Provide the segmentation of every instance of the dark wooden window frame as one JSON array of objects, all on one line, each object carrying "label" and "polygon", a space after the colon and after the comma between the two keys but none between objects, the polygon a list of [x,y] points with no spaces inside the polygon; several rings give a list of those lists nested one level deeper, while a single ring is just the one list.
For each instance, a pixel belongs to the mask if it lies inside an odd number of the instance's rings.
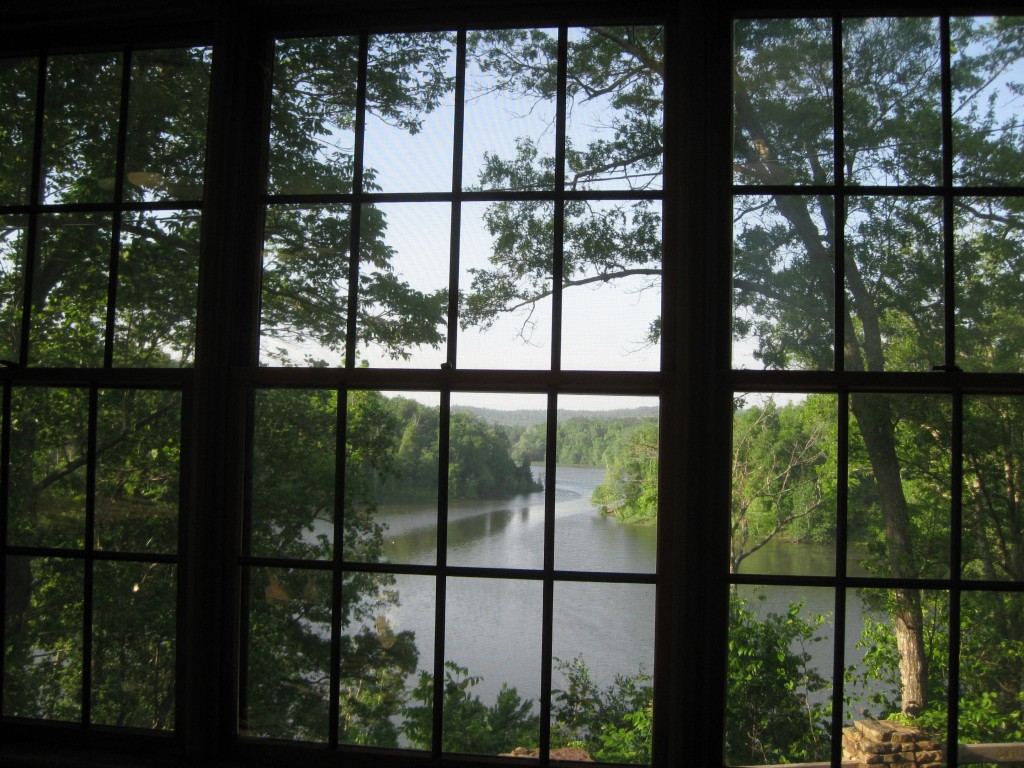
[{"label": "dark wooden window frame", "polygon": [[[959,374],[951,369],[924,375],[730,371],[731,123],[732,16],[805,15],[808,9],[739,1],[705,5],[653,0],[632,3],[568,0],[543,3],[473,0],[237,1],[180,0],[162,8],[117,0],[83,4],[62,0],[43,0],[37,4],[6,5],[0,24],[6,56],[196,44],[214,45],[196,366],[171,377],[186,395],[184,424],[189,452],[182,561],[179,715],[174,735],[0,719],[0,763],[13,766],[286,765],[520,765],[522,761],[443,757],[350,748],[327,749],[237,739],[239,562],[248,394],[255,385],[482,391],[637,393],[660,395],[662,462],[655,670],[655,766],[720,765],[722,761],[728,551],[727,522],[701,511],[728,508],[731,397],[734,391],[887,391],[963,393],[1024,391],[1024,377]],[[526,372],[513,376],[474,371],[260,370],[254,365],[258,335],[259,263],[263,209],[262,174],[266,113],[267,66],[274,37],[364,29],[394,30],[396,17],[408,29],[637,21],[666,24],[664,263],[663,371],[644,375]],[[167,384],[166,372],[0,369],[0,382],[98,387]],[[908,1],[900,6],[858,3],[855,13],[935,13],[959,10]],[[1014,6],[998,2],[989,7],[964,6],[966,13]]]}]

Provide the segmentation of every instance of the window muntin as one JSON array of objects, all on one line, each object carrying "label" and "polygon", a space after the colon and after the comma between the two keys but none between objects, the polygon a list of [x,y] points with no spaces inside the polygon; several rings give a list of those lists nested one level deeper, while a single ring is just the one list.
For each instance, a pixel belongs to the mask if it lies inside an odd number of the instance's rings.
[{"label": "window muntin", "polygon": [[[628,528],[622,499],[649,525],[656,519],[662,250],[662,27],[437,32],[280,40],[275,43],[264,246],[259,369],[254,371],[250,482],[244,538],[240,734],[251,737],[482,754],[584,741],[611,762],[650,761],[655,527]],[[587,661],[566,654],[575,642],[554,619],[595,611],[606,603],[619,605],[644,632]],[[579,526],[618,534],[610,548],[579,540]],[[584,694],[601,707],[586,725],[571,722]],[[497,117],[502,127],[492,145],[476,121]],[[581,370],[576,387],[599,395],[574,395],[560,369]],[[283,670],[294,697],[273,691],[274,670]],[[622,744],[604,744],[603,725],[623,729]],[[608,519],[589,498],[603,480]],[[596,604],[568,606],[565,595],[589,596]],[[312,579],[330,585],[326,594],[306,588]],[[571,410],[573,424],[563,424],[560,403]],[[564,659],[551,655],[555,632]],[[607,388],[591,370],[617,381]]]},{"label": "window muntin", "polygon": [[[733,366],[734,420],[731,531],[746,543],[787,550],[758,565],[747,558],[731,575],[726,762],[740,764],[840,759],[843,729],[864,718],[895,714],[924,728],[932,746],[1013,741],[1020,700],[1019,675],[978,653],[986,643],[1017,649],[1020,641],[1003,617],[1015,615],[1022,574],[1006,570],[1005,555],[1024,544],[1006,530],[1020,523],[1018,510],[1005,504],[1017,463],[1015,399],[1001,394],[998,374],[1020,370],[1015,334],[1019,300],[1011,267],[1019,256],[1013,180],[990,172],[992,155],[1007,152],[1017,133],[1014,92],[1019,79],[1018,24],[1011,18],[841,18],[827,19],[739,19],[735,21],[734,322]],[[808,467],[776,436],[787,417],[789,442],[821,425],[820,457]],[[766,719],[741,710],[760,685],[780,692]],[[813,383],[813,394],[800,394],[800,382]],[[751,495],[751,475],[765,478]],[[976,376],[959,378],[958,362]]]}]

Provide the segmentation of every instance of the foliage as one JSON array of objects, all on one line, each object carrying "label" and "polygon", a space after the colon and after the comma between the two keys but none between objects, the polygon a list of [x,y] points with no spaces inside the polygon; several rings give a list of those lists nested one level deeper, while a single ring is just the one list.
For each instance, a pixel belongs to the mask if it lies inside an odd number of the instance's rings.
[{"label": "foliage", "polygon": [[763,764],[792,763],[827,760],[830,752],[829,727],[831,706],[823,692],[830,691],[829,681],[812,666],[808,645],[823,640],[817,633],[826,620],[822,615],[808,619],[801,616],[802,604],[792,604],[785,614],[769,613],[763,617],[744,600],[733,594],[730,599],[730,613],[725,757],[730,764]]},{"label": "foliage", "polygon": [[555,671],[562,676],[561,687],[552,689],[552,745],[556,747],[580,746],[598,761],[649,764],[651,752],[651,732],[653,709],[653,689],[650,676],[642,670],[633,676],[618,674],[611,683],[603,689],[595,682],[584,658],[578,655],[570,660],[555,659]]},{"label": "foliage", "polygon": [[[494,705],[487,707],[471,689],[483,680],[451,660],[445,663],[443,699],[442,747],[445,751],[493,755],[510,752],[517,747],[535,747],[539,736],[539,723],[537,715],[533,714],[533,703],[520,697],[516,689],[503,683]],[[418,703],[405,707],[403,730],[412,745],[429,750],[432,744],[434,687],[433,676],[427,672],[421,672],[417,686],[410,694],[411,701]]]},{"label": "foliage", "polygon": [[603,513],[612,515],[626,523],[637,523],[652,524],[657,522],[658,488],[658,425],[656,421],[639,424],[626,440],[615,447],[615,454],[607,468],[604,482],[594,490],[593,502],[599,505]]}]

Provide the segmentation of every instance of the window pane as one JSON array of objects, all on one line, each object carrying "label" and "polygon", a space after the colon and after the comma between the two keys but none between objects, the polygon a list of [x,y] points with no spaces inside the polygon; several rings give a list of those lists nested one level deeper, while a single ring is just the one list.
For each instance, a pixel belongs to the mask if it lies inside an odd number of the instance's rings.
[{"label": "window pane", "polygon": [[101,367],[103,362],[108,294],[108,265],[110,260],[111,218],[108,214],[64,213],[40,216],[40,254],[33,277],[30,343],[30,361],[37,366],[74,367]]},{"label": "window pane", "polygon": [[580,370],[658,370],[660,366],[662,231],[660,205],[651,203],[624,203],[593,201],[567,203],[564,252],[562,345],[562,368]]},{"label": "window pane", "polygon": [[972,579],[1024,581],[1024,507],[1019,502],[1021,482],[1024,478],[1024,397],[964,397],[963,456],[963,544],[962,575]]},{"label": "window pane", "polygon": [[936,396],[865,394],[851,395],[849,490],[849,513],[850,541],[855,545],[866,545],[868,554],[863,564],[872,576],[906,578],[949,577],[950,483],[941,479],[949,477],[951,465],[950,403],[948,398]]},{"label": "window pane", "polygon": [[51,57],[48,61],[43,152],[44,202],[52,203],[108,202],[113,199],[115,187],[115,159],[121,90],[121,56],[114,54],[80,54]]},{"label": "window pane", "polygon": [[82,712],[83,626],[84,561],[55,558],[35,558],[11,556],[7,558],[6,569],[4,684],[4,715],[69,721],[80,720]]},{"label": "window pane", "polygon": [[200,214],[192,211],[172,212],[141,212],[126,214],[122,220],[114,343],[114,365],[130,367],[172,367],[189,365],[193,362],[195,349],[195,325],[199,274]]},{"label": "window pane", "polygon": [[468,34],[463,169],[463,188],[468,189],[495,189],[517,191],[554,189],[554,171],[557,68],[557,31],[550,29],[473,30]]},{"label": "window pane", "polygon": [[745,184],[828,184],[834,181],[834,156],[832,42],[831,19],[742,19],[734,23],[734,182]]},{"label": "window pane", "polygon": [[545,499],[543,482],[546,439],[546,395],[454,393],[452,397],[452,415],[450,425],[448,540],[448,565],[514,568],[542,568],[544,564]]},{"label": "window pane", "polygon": [[[339,742],[380,747],[410,746],[407,733],[418,734],[421,727],[429,749],[433,687],[431,675],[417,671],[432,667],[435,577],[362,573],[348,575],[342,590],[343,632],[341,645]],[[414,706],[416,715],[406,716],[405,706]]]},{"label": "window pane", "polygon": [[347,193],[352,191],[354,138],[359,47],[359,38],[343,36],[284,40],[276,42],[275,50],[269,158],[269,192],[279,194]]},{"label": "window pane", "polygon": [[325,363],[338,366],[344,365],[344,360],[348,311],[348,281],[350,242],[350,207],[338,205],[315,208],[300,208],[288,206],[270,206],[266,213],[262,282],[260,359],[263,365],[312,365]]},{"label": "window pane", "polygon": [[196,200],[202,198],[211,58],[210,48],[140,51],[133,54],[125,168],[125,198],[131,200]]},{"label": "window pane", "polygon": [[[867,754],[879,754],[879,729],[903,723],[914,727],[899,738],[890,738],[889,753],[893,755],[892,762],[925,764],[941,762],[942,758],[936,754],[941,745],[947,743],[947,714],[949,619],[949,596],[946,592],[926,590],[887,590],[869,589],[850,593],[847,598],[846,669],[844,691],[846,698],[844,749],[847,759],[863,761]],[[871,720],[883,721],[873,726]]]},{"label": "window pane", "polygon": [[331,576],[329,571],[280,568],[251,568],[244,573],[248,588],[246,665],[244,669],[239,729],[244,735],[269,737],[282,740],[325,742],[327,738],[329,715]]},{"label": "window pane", "polygon": [[93,614],[92,679],[92,722],[99,724],[165,730],[174,729],[175,699],[177,568],[172,565],[152,563],[106,562],[95,562]]},{"label": "window pane", "polygon": [[835,308],[835,256],[832,238],[835,216],[832,198],[827,196],[810,197],[780,196],[737,196],[734,201],[733,298],[733,336],[732,367],[739,369],[777,369],[830,370],[834,369]]},{"label": "window pane", "polygon": [[334,541],[337,397],[334,391],[314,390],[260,390],[256,392],[250,532],[252,555],[309,559],[331,559]]},{"label": "window pane", "polygon": [[[510,752],[519,747],[534,748],[539,740],[539,721],[535,705],[540,692],[542,584],[532,581],[465,578],[448,578],[447,586],[445,649],[446,665],[444,687],[442,750],[449,752],[494,755]],[[422,720],[429,709],[428,690],[413,695],[424,706],[420,713],[413,709],[410,716]],[[415,746],[425,747],[421,736],[410,734]]]},{"label": "window pane", "polygon": [[579,396],[560,400],[558,421],[555,518],[555,567],[562,570],[613,571],[654,573],[656,561],[658,494],[658,401],[654,398],[634,398],[622,399]]},{"label": "window pane", "polygon": [[843,20],[845,160],[849,183],[877,185],[939,184],[942,180],[940,69],[939,25],[935,18],[868,18]]},{"label": "window pane", "polygon": [[955,254],[957,287],[956,298],[958,363],[967,371],[1024,373],[1024,314],[1021,310],[1021,297],[1024,293],[1024,198],[959,198],[955,212],[956,234]]},{"label": "window pane", "polygon": [[0,204],[25,204],[29,202],[31,179],[32,152],[34,143],[38,65],[37,59],[6,59],[0,61],[0,138]]},{"label": "window pane", "polygon": [[362,210],[360,257],[360,302],[357,333],[361,348],[360,355],[373,366],[438,368],[446,359],[451,206],[446,203],[398,204],[366,206]]},{"label": "window pane", "polygon": [[930,198],[861,198],[850,198],[846,226],[846,310],[849,322],[846,337],[846,366],[848,370],[928,371],[944,363],[943,260],[941,202]]},{"label": "window pane", "polygon": [[443,191],[452,189],[452,159],[454,128],[455,34],[450,32],[370,35],[369,49],[364,170],[364,189],[391,192]]},{"label": "window pane", "polygon": [[464,203],[461,210],[460,291],[460,332],[458,346],[458,368],[490,368],[547,369],[551,366],[552,269],[554,206],[548,201],[503,201],[490,203]]},{"label": "window pane", "polygon": [[568,50],[565,189],[660,189],[662,185],[664,30],[658,26],[594,27],[570,29]]},{"label": "window pane", "polygon": [[181,396],[177,391],[105,390],[99,393],[97,428],[95,549],[111,551],[172,553],[178,550],[178,517],[180,505],[181,431]]},{"label": "window pane", "polygon": [[653,717],[654,604],[656,590],[650,585],[558,582],[554,586],[552,695],[551,708],[551,743],[553,760],[585,760],[589,757],[600,762],[646,764],[651,763],[651,740]]},{"label": "window pane", "polygon": [[19,388],[12,391],[10,467],[8,498],[8,543],[16,545],[80,548],[84,545],[85,528],[87,443],[89,403],[87,389]]},{"label": "window pane", "polygon": [[[960,642],[959,741],[961,745],[1019,742],[1024,696],[1024,641],[1016,630],[1024,621],[1024,594],[1005,592],[968,592],[961,596]],[[961,764],[968,762],[961,757]]]},{"label": "window pane", "polygon": [[728,765],[766,765],[830,760],[831,676],[833,666],[832,617],[835,597],[832,589],[817,588],[742,586],[730,595],[726,709],[725,758]]},{"label": "window pane", "polygon": [[778,575],[831,576],[836,574],[836,511],[835,482],[837,467],[837,398],[832,394],[772,396],[747,395],[737,398],[732,427],[732,496],[730,514],[730,572],[735,573],[754,573]]},{"label": "window pane", "polygon": [[20,354],[24,295],[24,276],[27,247],[28,217],[23,216],[3,215],[0,219],[0,360],[18,363]]},{"label": "window pane", "polygon": [[1024,31],[1021,26],[1021,17],[952,17],[951,24],[952,105],[954,146],[954,178],[959,183],[975,185],[1020,185],[1020,149],[1024,116],[1020,87],[1024,77]]},{"label": "window pane", "polygon": [[349,394],[346,457],[346,528],[345,557],[352,561],[432,564],[437,561],[437,513],[439,458],[438,435],[440,395],[428,392],[408,393],[357,391]]}]

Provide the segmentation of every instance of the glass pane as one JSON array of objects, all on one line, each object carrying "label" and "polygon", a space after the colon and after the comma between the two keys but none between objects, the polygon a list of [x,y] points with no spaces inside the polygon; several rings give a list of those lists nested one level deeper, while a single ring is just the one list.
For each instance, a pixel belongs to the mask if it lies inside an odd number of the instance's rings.
[{"label": "glass pane", "polygon": [[951,32],[952,98],[954,165],[954,179],[959,183],[971,185],[1021,185],[1020,151],[1024,110],[1021,99],[1021,85],[1024,81],[1024,29],[1021,17],[954,17],[950,20]]},{"label": "glass pane", "polygon": [[902,578],[949,577],[950,523],[951,419],[949,398],[939,396],[895,395],[855,393],[850,396],[849,496],[848,507],[850,541],[853,545],[866,547],[867,552],[863,565],[872,576]]},{"label": "glass pane", "polygon": [[837,396],[825,394],[805,395],[787,394],[778,396],[748,395],[737,397],[732,426],[732,492],[730,512],[730,572],[780,575],[831,576],[836,574],[836,508],[835,487],[837,468]]},{"label": "glass pane", "polygon": [[831,19],[741,19],[734,22],[734,53],[733,116],[735,129],[733,182],[743,184],[829,184],[834,182],[833,76]]},{"label": "glass pane", "polygon": [[256,391],[251,504],[251,554],[262,556],[326,560],[332,557],[334,536],[336,465],[337,399],[336,392],[324,390],[278,390]]},{"label": "glass pane", "polygon": [[658,428],[659,406],[656,398],[579,397],[560,399],[557,421],[557,464],[555,476],[555,567],[560,570],[611,571],[654,573],[656,564],[658,499]]},{"label": "glass pane", "polygon": [[79,54],[51,57],[48,61],[45,108],[43,158],[44,188],[44,203],[108,202],[113,199],[115,187],[115,161],[121,90],[121,56],[114,54]]},{"label": "glass pane", "polygon": [[[975,745],[1015,743],[1019,750],[1024,707],[1024,640],[1016,630],[1024,623],[1024,594],[999,592],[967,592],[961,596],[959,721],[959,739],[961,754]],[[990,760],[976,759],[970,762],[996,762]],[[961,765],[969,762],[961,756]]]},{"label": "glass pane", "polygon": [[832,692],[834,590],[824,588],[740,586],[730,596],[725,732],[725,760],[728,765],[758,765],[787,764],[830,760],[831,696]]},{"label": "glass pane", "polygon": [[108,214],[64,213],[40,216],[40,254],[32,279],[32,314],[30,336],[30,362],[36,366],[77,367],[101,367],[103,362],[108,294],[108,265],[110,260],[111,218]]},{"label": "glass pane", "polygon": [[502,201],[490,203],[464,203],[461,208],[460,293],[460,322],[458,348],[458,368],[487,368],[548,369],[551,365],[551,341],[553,246],[553,204],[545,201]]},{"label": "glass pane", "polygon": [[359,47],[359,38],[345,36],[278,40],[275,47],[269,157],[269,192],[279,194],[349,193],[352,189],[354,140],[356,111]]},{"label": "glass pane", "polygon": [[1024,397],[974,397],[964,397],[963,454],[963,484],[962,575],[974,579],[1024,581],[1024,508],[1019,501],[1021,481],[1024,476]]},{"label": "glass pane", "polygon": [[539,569],[543,567],[545,506],[543,479],[545,473],[546,395],[453,393],[450,426],[448,536],[448,565]]},{"label": "glass pane", "polygon": [[195,350],[195,328],[199,274],[200,214],[192,211],[173,212],[139,212],[125,215],[122,221],[114,344],[114,365],[130,367],[174,367],[192,364]]},{"label": "glass pane", "polygon": [[436,563],[437,535],[439,394],[427,392],[409,393],[354,391],[349,394],[346,457],[346,559],[359,561],[431,564]]},{"label": "glass pane", "polygon": [[1024,314],[1021,310],[1021,297],[1024,293],[1024,198],[958,198],[955,210],[956,324],[958,364],[967,371],[1024,373]]},{"label": "glass pane", "polygon": [[341,645],[339,742],[380,747],[409,746],[404,732],[416,733],[416,726],[424,727],[429,749],[431,723],[429,713],[425,718],[404,720],[405,708],[425,695],[425,711],[429,712],[432,705],[433,685],[429,673],[418,674],[418,670],[431,668],[433,661],[435,577],[363,573],[347,575],[342,592],[343,630]]},{"label": "glass pane", "polygon": [[243,670],[242,695],[239,729],[242,734],[294,741],[326,742],[328,733],[330,689],[330,649],[331,573],[326,571],[280,568],[251,568],[245,574],[248,590],[246,666]]},{"label": "glass pane", "polygon": [[659,370],[660,364],[662,246],[662,228],[660,204],[591,201],[567,203],[564,247],[562,342],[562,368],[573,370]]},{"label": "glass pane", "polygon": [[181,394],[174,391],[102,390],[98,399],[95,516],[95,546],[96,550],[171,553],[177,551],[180,498],[181,440]]},{"label": "glass pane", "polygon": [[845,673],[844,751],[847,759],[863,763],[867,755],[892,755],[890,762],[924,765],[944,762],[938,751],[947,741],[947,691],[948,687],[949,599],[945,592],[918,590],[881,590],[873,589],[848,594],[845,657],[847,665]]},{"label": "glass pane", "polygon": [[935,18],[865,18],[843,20],[844,112],[847,182],[868,185],[940,184],[942,180],[940,68],[939,24]]},{"label": "glass pane", "polygon": [[15,363],[19,361],[21,341],[24,295],[24,274],[27,249],[28,216],[0,215],[0,360]]},{"label": "glass pane", "polygon": [[369,46],[364,168],[364,190],[380,190],[386,192],[446,191],[452,188],[452,157],[454,135],[455,35],[452,31],[370,35]]},{"label": "glass pane", "polygon": [[570,28],[568,49],[565,189],[660,189],[662,185],[663,153],[663,134],[664,29],[658,26]]},{"label": "glass pane", "polygon": [[348,304],[348,284],[350,241],[350,207],[341,205],[310,208],[271,205],[266,213],[262,284],[260,358],[263,365],[344,365]]},{"label": "glass pane", "polygon": [[733,331],[732,368],[740,369],[832,370],[834,366],[835,310],[835,255],[831,236],[835,214],[831,197],[772,196],[737,196],[734,200],[733,290]]},{"label": "glass pane", "polygon": [[451,206],[447,203],[400,203],[363,207],[361,223],[359,313],[357,331],[361,358],[373,366],[438,368],[446,359]]},{"label": "glass pane", "polygon": [[83,654],[83,605],[84,563],[79,560],[19,557],[11,556],[6,561],[4,664],[4,715],[70,721],[81,720]]},{"label": "glass pane", "polygon": [[12,390],[10,468],[8,499],[8,543],[15,545],[80,548],[84,545],[85,527],[87,443],[89,402],[87,389],[19,388]]},{"label": "glass pane", "polygon": [[[442,749],[447,752],[493,755],[506,754],[518,748],[536,748],[539,740],[539,721],[535,704],[540,694],[542,586],[539,582],[493,579],[448,578],[447,585]],[[414,723],[428,718],[431,690],[422,684],[413,697],[421,706],[410,706],[409,719]],[[410,739],[414,746],[428,747],[423,738],[428,731],[409,728]]]},{"label": "glass pane", "polygon": [[550,29],[502,29],[469,32],[467,46],[466,99],[464,112],[463,187],[467,189],[494,189],[520,191],[554,189],[554,173],[557,67],[557,31]]},{"label": "glass pane", "polygon": [[847,370],[931,371],[932,366],[944,364],[943,253],[941,202],[930,198],[886,198],[850,198],[846,226],[846,302],[847,324],[845,357]]},{"label": "glass pane", "polygon": [[0,63],[0,204],[25,204],[30,202],[32,154],[34,144],[38,71],[38,59],[2,59]]},{"label": "glass pane", "polygon": [[164,730],[173,730],[175,721],[177,567],[169,564],[100,561],[95,563],[92,638],[92,722],[98,724]]},{"label": "glass pane", "polygon": [[202,199],[211,59],[211,49],[207,48],[138,51],[133,54],[128,120],[124,197],[129,200],[197,200]]},{"label": "glass pane", "polygon": [[551,759],[576,761],[592,759],[600,762],[646,764],[651,763],[651,740],[653,720],[653,682],[655,589],[653,585],[640,585],[558,582],[554,586],[552,695],[551,708]]}]

